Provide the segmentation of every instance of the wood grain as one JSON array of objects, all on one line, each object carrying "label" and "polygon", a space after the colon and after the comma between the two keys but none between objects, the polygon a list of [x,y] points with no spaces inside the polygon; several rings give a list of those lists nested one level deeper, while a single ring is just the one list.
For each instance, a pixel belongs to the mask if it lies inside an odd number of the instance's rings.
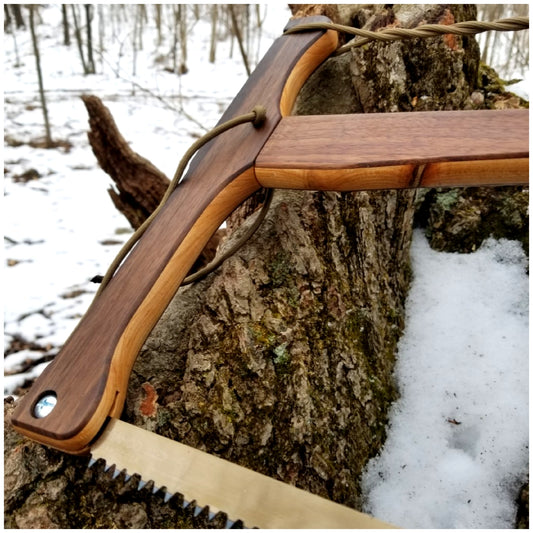
[{"label": "wood grain", "polygon": [[[528,184],[529,126],[528,110],[502,110],[498,111],[456,111],[285,117],[280,123],[256,160],[256,177],[263,187],[329,190],[350,190],[447,186]],[[424,165],[423,172],[418,171]]]},{"label": "wood grain", "polygon": [[[185,178],[119,269],[102,294],[95,301],[61,350],[20,403],[12,418],[15,428],[33,439],[72,453],[84,453],[109,415],[118,416],[121,411],[131,368],[141,346],[201,251],[222,220],[248,196],[260,188],[254,176],[253,165],[258,153],[281,119],[280,101],[289,77],[297,87],[306,80],[295,80],[291,74],[295,68],[304,73],[310,72],[332,52],[336,45],[329,34],[319,31],[281,37],[277,39],[222,117],[221,122],[249,111],[259,103],[267,108],[267,119],[261,127],[255,129],[249,122],[221,135],[203,147],[192,160]],[[46,418],[38,419],[33,414],[34,406],[41,396],[50,391],[57,395],[57,406]]]}]

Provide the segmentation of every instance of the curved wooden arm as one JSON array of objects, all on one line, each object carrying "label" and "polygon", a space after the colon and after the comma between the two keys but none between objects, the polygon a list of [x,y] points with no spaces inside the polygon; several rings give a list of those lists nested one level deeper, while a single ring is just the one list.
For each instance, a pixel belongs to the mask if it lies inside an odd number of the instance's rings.
[{"label": "curved wooden arm", "polygon": [[[100,296],[95,301],[55,359],[46,369],[20,403],[12,418],[15,429],[33,439],[71,453],[85,453],[109,416],[118,417],[122,410],[131,370],[139,350],[208,240],[229,214],[248,197],[261,187],[255,177],[254,165],[257,155],[283,116],[289,113],[300,88],[310,74],[337,46],[337,32],[320,30],[284,36],[277,39],[223,116],[221,122],[250,111],[259,104],[267,108],[267,118],[262,127],[256,129],[250,124],[244,124],[218,137],[202,148],[194,158],[184,179]],[[34,411],[37,402],[50,393],[57,397],[57,405],[45,418],[36,418]],[[324,17],[311,17],[316,20],[329,20]]]}]

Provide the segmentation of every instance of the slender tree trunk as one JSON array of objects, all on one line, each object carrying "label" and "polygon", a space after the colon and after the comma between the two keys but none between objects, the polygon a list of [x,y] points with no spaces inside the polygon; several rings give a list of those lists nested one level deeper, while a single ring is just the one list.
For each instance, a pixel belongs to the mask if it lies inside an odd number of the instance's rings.
[{"label": "slender tree trunk", "polygon": [[180,74],[185,74],[188,70],[187,63],[188,59],[187,40],[188,39],[187,32],[187,4],[179,4],[178,9],[179,31],[179,37],[181,57],[180,66]]},{"label": "slender tree trunk", "polygon": [[41,104],[43,113],[45,132],[45,140],[47,147],[51,147],[53,143],[48,115],[48,112],[44,88],[41,66],[40,55],[37,36],[36,34],[34,16],[36,7],[32,4],[28,4],[29,14],[29,20],[33,49],[35,58]]},{"label": "slender tree trunk", "polygon": [[9,28],[11,26],[12,20],[9,9],[7,4],[4,4],[4,32],[6,32]]},{"label": "slender tree trunk", "polygon": [[4,27],[4,32],[9,32],[12,34],[14,47],[15,56],[16,60],[14,66],[16,69],[22,65],[20,58],[17,41],[16,33],[16,29],[13,25],[13,22],[7,5],[4,3],[4,12],[5,16]]},{"label": "slender tree trunk", "polygon": [[210,41],[209,62],[214,64],[216,57],[217,33],[218,9],[217,4],[212,4],[210,10],[211,8],[211,36]]},{"label": "slender tree trunk", "polygon": [[173,5],[172,7],[173,21],[173,28],[172,35],[173,37],[171,54],[172,58],[172,71],[178,74],[178,42],[179,38],[178,35],[179,13],[177,6]]},{"label": "slender tree trunk", "polygon": [[[132,45],[133,54],[132,67],[132,74],[135,78],[136,74],[137,58],[137,53],[139,49],[138,45],[139,41],[138,35],[140,27],[140,20],[139,22],[140,13],[139,8],[135,10],[133,25],[133,31],[131,39]],[[132,90],[132,94],[135,95],[135,88],[133,85]]]},{"label": "slender tree trunk", "polygon": [[63,43],[66,46],[70,46],[70,31],[68,18],[67,5],[65,4],[61,4],[62,14],[63,36],[64,36]]},{"label": "slender tree trunk", "polygon": [[157,4],[154,6],[155,12],[155,18],[157,33],[157,46],[160,46],[162,42],[162,8],[161,4]]},{"label": "slender tree trunk", "polygon": [[93,54],[92,26],[93,12],[93,6],[90,4],[85,4],[86,21],[87,33],[87,74],[93,74],[96,72]]},{"label": "slender tree trunk", "polygon": [[231,19],[233,32],[237,40],[242,59],[248,76],[252,73],[251,72],[247,55],[244,45],[242,34],[240,29],[235,10],[235,6],[232,4],[228,4],[228,8]]},{"label": "slender tree trunk", "polygon": [[100,4],[97,5],[98,23],[98,48],[100,59],[100,65],[101,63],[100,71],[103,72],[104,70],[104,55],[105,47],[104,43],[105,41],[105,23],[108,19],[104,14],[104,6]]},{"label": "slender tree trunk", "polygon": [[71,10],[73,18],[75,31],[75,36],[79,52],[83,70],[84,75],[88,74],[88,67],[85,58],[83,50],[83,44],[81,34],[81,30],[78,21],[78,17],[76,12],[77,6],[71,3]]},{"label": "slender tree trunk", "polygon": [[22,14],[21,4],[10,4],[15,20],[17,29],[24,28],[25,28],[25,24],[23,15]]}]

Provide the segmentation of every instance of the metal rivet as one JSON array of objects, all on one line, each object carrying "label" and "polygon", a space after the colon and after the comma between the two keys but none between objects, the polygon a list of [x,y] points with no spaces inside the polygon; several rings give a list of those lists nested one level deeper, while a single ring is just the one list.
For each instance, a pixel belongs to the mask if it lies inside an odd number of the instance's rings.
[{"label": "metal rivet", "polygon": [[34,416],[38,418],[44,418],[50,414],[55,407],[57,403],[57,398],[55,394],[51,393],[47,393],[37,402],[34,408]]}]

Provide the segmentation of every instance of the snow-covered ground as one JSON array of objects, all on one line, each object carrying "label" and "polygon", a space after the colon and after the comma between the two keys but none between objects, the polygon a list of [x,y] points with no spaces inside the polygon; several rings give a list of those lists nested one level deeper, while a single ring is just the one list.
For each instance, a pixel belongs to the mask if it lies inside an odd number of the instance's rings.
[{"label": "snow-covered ground", "polygon": [[[4,34],[4,138],[26,143],[16,147],[4,142],[4,190],[2,217],[4,234],[3,287],[5,346],[9,347],[17,336],[36,343],[53,355],[88,306],[96,287],[87,281],[96,274],[102,274],[126,237],[128,224],[106,196],[111,181],[99,168],[86,139],[87,115],[79,96],[83,92],[100,95],[133,148],[171,177],[183,152],[205,128],[211,127],[247,77],[236,45],[231,59],[229,42],[220,43],[215,65],[207,62],[209,26],[200,20],[192,29],[188,74],[179,77],[164,70],[155,58],[168,49],[168,41],[155,51],[153,28],[147,28],[144,51],[138,52],[135,77],[128,28],[97,62],[98,75],[83,76],[75,43],[68,49],[61,45],[60,5],[51,5],[41,10],[46,24],[38,27],[53,138],[70,141],[71,150],[30,148],[28,141],[44,135],[29,31],[16,32],[21,66],[17,68],[12,35]],[[517,243],[489,241],[473,255],[444,254],[431,251],[421,233],[416,233],[412,249],[414,280],[407,307],[407,326],[399,347],[397,377],[402,396],[392,409],[389,437],[381,455],[369,464],[363,480],[368,510],[379,517],[408,528],[513,528],[514,503],[519,485],[528,478],[528,290],[527,261]],[[42,359],[43,351],[25,349],[5,357],[4,394],[9,394],[47,363],[21,373],[26,361]],[[269,3],[259,57],[281,31],[289,15],[285,7]],[[25,182],[15,178],[33,168],[41,177]],[[168,107],[183,108],[195,121]]]},{"label": "snow-covered ground", "polygon": [[406,305],[407,326],[400,342],[396,374],[401,396],[391,410],[388,438],[380,456],[370,462],[363,479],[368,511],[393,523],[409,528],[512,528],[516,510],[514,501],[520,486],[528,477],[528,380],[528,287],[527,260],[519,242],[489,240],[474,254],[448,254],[432,251],[422,233],[416,231],[411,250],[414,279]]}]

